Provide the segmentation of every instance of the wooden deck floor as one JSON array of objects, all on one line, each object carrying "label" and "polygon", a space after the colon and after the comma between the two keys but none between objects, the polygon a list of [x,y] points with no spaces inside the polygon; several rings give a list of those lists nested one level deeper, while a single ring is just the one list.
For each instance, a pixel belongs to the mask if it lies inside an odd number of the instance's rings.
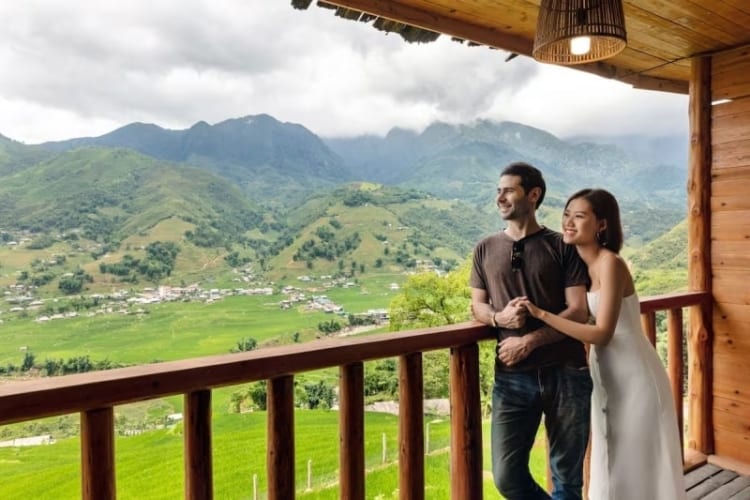
[{"label": "wooden deck floor", "polygon": [[685,475],[688,500],[750,500],[750,476],[745,476],[709,463],[696,468]]}]

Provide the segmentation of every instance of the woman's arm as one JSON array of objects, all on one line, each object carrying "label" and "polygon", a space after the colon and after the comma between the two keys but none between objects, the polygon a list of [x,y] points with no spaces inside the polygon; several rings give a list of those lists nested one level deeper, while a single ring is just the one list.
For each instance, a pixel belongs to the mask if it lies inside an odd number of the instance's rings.
[{"label": "woman's arm", "polygon": [[582,324],[541,309],[527,300],[522,302],[531,315],[543,321],[553,328],[583,342],[600,345],[604,345],[608,343],[614,333],[621,306],[628,271],[621,260],[614,254],[608,252],[601,256],[597,268],[599,280],[599,305],[594,324]]}]

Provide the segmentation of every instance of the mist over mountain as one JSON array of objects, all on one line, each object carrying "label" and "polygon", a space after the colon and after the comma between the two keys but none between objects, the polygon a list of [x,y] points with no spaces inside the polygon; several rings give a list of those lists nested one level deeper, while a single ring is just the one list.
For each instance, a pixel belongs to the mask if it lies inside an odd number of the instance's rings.
[{"label": "mist over mountain", "polygon": [[688,155],[689,147],[687,134],[677,134],[670,136],[660,136],[654,137],[646,135],[629,134],[618,136],[574,136],[564,139],[568,142],[575,144],[586,142],[614,145],[627,152],[632,156],[646,162],[653,164],[676,166],[683,170],[687,170]]},{"label": "mist over mountain", "polygon": [[[502,167],[513,161],[527,161],[542,169],[553,191],[567,193],[587,185],[605,187],[638,199],[645,185],[684,199],[685,163],[676,163],[683,158],[676,154],[676,144],[668,151],[661,147],[667,139],[650,142],[644,137],[622,137],[615,143],[607,143],[601,138],[562,140],[545,131],[514,122],[496,122],[481,120],[471,124],[457,125],[434,123],[420,133],[393,128],[385,137],[368,136],[342,139],[329,139],[325,141],[360,176],[376,182],[403,184],[429,190],[439,195],[481,202],[478,190],[483,194],[493,190],[497,175]],[[483,190],[477,181],[490,183]]]}]

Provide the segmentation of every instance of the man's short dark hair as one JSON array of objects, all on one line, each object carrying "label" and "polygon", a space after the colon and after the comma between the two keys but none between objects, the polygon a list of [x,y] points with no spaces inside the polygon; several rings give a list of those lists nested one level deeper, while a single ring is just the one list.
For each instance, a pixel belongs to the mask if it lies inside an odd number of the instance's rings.
[{"label": "man's short dark hair", "polygon": [[501,173],[501,177],[505,175],[516,176],[520,177],[522,187],[527,195],[533,188],[539,187],[541,191],[540,196],[536,203],[536,209],[541,205],[546,193],[546,183],[540,170],[530,164],[523,162],[515,162],[506,166]]}]

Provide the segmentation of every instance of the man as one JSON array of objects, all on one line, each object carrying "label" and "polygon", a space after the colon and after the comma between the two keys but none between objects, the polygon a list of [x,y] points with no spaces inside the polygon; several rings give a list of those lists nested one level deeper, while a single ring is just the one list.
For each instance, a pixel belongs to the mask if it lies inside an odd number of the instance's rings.
[{"label": "man", "polygon": [[527,461],[543,414],[548,440],[553,484],[552,499],[581,499],[584,456],[589,434],[591,381],[586,363],[584,345],[555,331],[531,317],[518,304],[518,298],[525,296],[542,308],[582,322],[587,318],[586,294],[587,270],[574,247],[564,244],[561,234],[541,226],[536,219],[536,210],[545,198],[546,186],[541,171],[528,164],[519,162],[510,164],[502,171],[497,189],[496,204],[507,225],[505,229],[480,241],[475,247],[470,282],[472,289],[472,313],[477,320],[499,329],[492,403],[491,441],[494,482],[501,494],[510,500],[550,499],[549,495],[532,479]]}]

